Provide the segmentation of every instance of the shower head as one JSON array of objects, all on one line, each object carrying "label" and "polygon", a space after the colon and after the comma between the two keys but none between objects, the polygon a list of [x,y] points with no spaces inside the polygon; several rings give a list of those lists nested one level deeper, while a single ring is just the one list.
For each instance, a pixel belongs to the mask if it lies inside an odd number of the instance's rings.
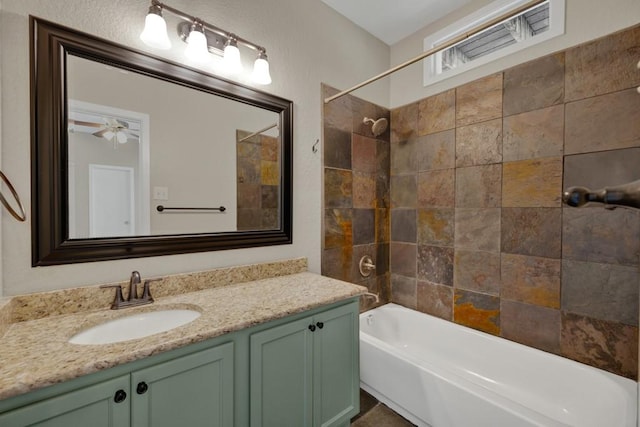
[{"label": "shower head", "polygon": [[388,122],[386,118],[380,118],[376,120],[369,118],[365,117],[363,121],[364,124],[372,123],[372,132],[374,136],[378,136],[385,132],[387,128]]}]

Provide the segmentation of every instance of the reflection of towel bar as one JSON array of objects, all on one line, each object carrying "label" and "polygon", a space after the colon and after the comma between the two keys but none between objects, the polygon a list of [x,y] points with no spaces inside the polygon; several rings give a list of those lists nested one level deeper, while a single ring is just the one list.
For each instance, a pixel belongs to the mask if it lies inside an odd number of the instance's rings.
[{"label": "reflection of towel bar", "polygon": [[186,211],[184,210],[205,211],[218,211],[223,212],[227,209],[223,206],[210,208],[194,207],[166,207],[162,205],[158,205],[156,208],[158,212],[161,212],[171,210],[179,210]]}]

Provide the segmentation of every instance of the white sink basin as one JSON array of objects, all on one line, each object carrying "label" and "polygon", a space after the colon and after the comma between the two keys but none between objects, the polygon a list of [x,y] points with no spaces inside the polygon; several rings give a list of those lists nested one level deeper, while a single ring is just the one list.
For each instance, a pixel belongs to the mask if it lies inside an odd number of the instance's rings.
[{"label": "white sink basin", "polygon": [[157,311],[143,312],[105,322],[82,331],[72,337],[69,342],[75,344],[85,345],[106,344],[131,340],[141,338],[173,329],[191,322],[200,316],[200,312],[194,310],[180,309],[170,309]]}]

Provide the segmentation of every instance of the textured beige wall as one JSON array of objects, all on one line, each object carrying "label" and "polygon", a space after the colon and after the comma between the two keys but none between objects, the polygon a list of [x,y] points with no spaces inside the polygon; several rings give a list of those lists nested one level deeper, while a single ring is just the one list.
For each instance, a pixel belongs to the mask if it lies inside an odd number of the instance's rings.
[{"label": "textured beige wall", "polygon": [[[2,262],[0,262],[0,298],[3,294],[3,271]],[[3,47],[0,41],[0,83],[2,80],[2,55]],[[1,152],[3,136],[2,138],[2,133],[0,130],[0,163],[1,165],[2,156]],[[0,101],[0,123],[2,123],[2,104]],[[0,243],[0,261],[2,258],[2,249],[4,245]],[[0,99],[4,98],[3,97],[3,90],[0,84]],[[0,213],[0,219],[6,215],[3,209]],[[0,225],[0,242],[2,242],[2,228]],[[2,10],[3,4],[3,0],[0,0],[0,11]]]},{"label": "textured beige wall", "polygon": [[[613,0],[609,1],[593,0],[566,0],[565,34],[537,45],[437,83],[423,87],[423,61],[414,64],[394,74],[389,78],[390,86],[390,107],[395,108],[444,91],[544,55],[562,50],[634,25],[640,21],[640,0]],[[391,47],[391,64],[395,65],[414,57],[423,52],[423,44],[424,38],[448,26],[471,13],[489,4],[491,0],[475,0],[465,7],[428,26],[400,41]]]},{"label": "textured beige wall", "polygon": [[[168,4],[265,46],[270,59],[273,84],[262,90],[294,101],[294,202],[293,245],[258,248],[48,267],[31,268],[31,223],[18,223],[5,214],[2,218],[4,295],[12,295],[124,279],[136,268],[146,277],[303,256],[308,258],[311,271],[320,272],[321,230],[321,155],[312,153],[311,146],[321,135],[320,83],[325,82],[335,87],[347,87],[387,68],[389,61],[389,48],[317,0],[267,0],[258,2],[249,0],[171,0]],[[150,50],[138,39],[149,3],[145,0],[120,0],[109,2],[98,0],[3,0],[0,20],[2,112],[2,170],[12,178],[28,209],[30,205],[29,57],[28,14],[34,15],[142,50]],[[389,103],[388,84],[383,82],[367,87],[359,95],[383,105]],[[183,62],[182,49],[175,48],[165,52],[153,51],[156,55]],[[183,47],[177,36],[171,34],[174,47]],[[250,65],[252,58],[245,54],[245,65]]]}]

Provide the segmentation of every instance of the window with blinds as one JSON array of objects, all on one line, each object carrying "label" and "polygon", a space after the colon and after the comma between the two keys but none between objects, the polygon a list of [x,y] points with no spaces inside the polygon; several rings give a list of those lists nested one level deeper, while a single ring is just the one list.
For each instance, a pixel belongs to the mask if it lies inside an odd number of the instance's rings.
[{"label": "window with blinds", "polygon": [[[564,0],[548,0],[466,39],[432,56],[425,61],[425,86],[510,54],[564,33]],[[468,30],[520,6],[526,0],[497,1],[460,21],[425,39],[424,47],[425,51],[442,44]]]}]

